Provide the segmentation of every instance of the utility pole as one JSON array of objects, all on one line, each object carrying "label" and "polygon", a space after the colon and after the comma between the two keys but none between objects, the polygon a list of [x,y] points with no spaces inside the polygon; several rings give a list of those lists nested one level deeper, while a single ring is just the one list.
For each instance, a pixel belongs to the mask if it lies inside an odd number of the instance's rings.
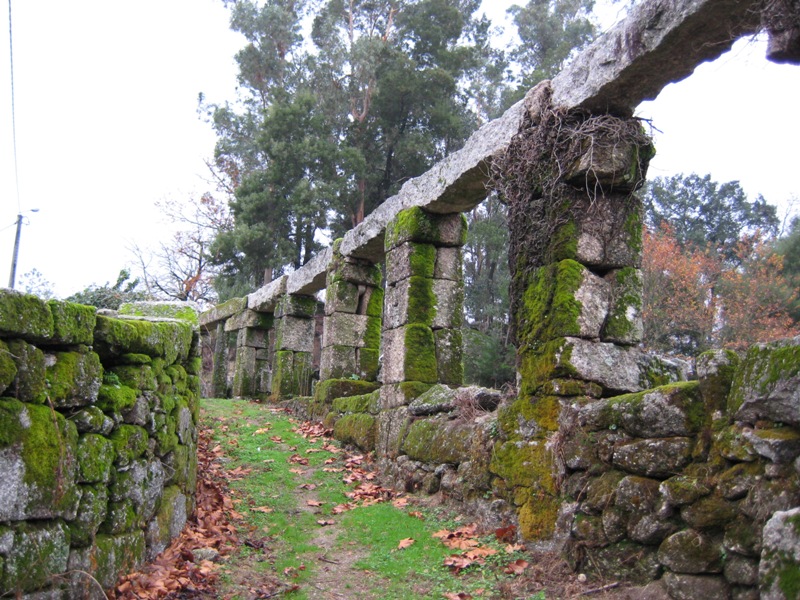
[{"label": "utility pole", "polygon": [[17,218],[15,240],[13,253],[8,287],[14,290],[17,264],[21,234],[21,230],[23,215],[20,213]]},{"label": "utility pole", "polygon": [[[15,279],[19,250],[21,233],[21,229],[23,222],[23,213],[21,212],[17,215],[15,242],[13,251],[8,288],[14,289],[15,283]],[[30,209],[30,212],[38,212],[38,209]]]}]

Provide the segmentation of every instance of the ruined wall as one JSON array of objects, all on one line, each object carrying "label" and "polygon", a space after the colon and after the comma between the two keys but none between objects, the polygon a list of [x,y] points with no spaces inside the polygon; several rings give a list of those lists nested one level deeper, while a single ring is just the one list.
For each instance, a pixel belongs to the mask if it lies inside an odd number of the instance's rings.
[{"label": "ruined wall", "polygon": [[180,531],[194,507],[200,362],[199,337],[191,324],[174,320],[100,315],[95,308],[59,301],[47,301],[5,289],[0,291],[0,524],[0,596],[63,598],[100,597],[92,576],[103,588],[111,588],[119,575],[135,569],[158,555]]}]

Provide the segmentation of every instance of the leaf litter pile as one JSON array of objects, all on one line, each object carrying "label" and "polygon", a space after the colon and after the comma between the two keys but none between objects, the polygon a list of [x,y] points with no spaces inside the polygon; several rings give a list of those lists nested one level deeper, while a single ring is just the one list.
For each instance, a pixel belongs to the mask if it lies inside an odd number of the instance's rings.
[{"label": "leaf litter pile", "polygon": [[343,450],[320,423],[294,421],[286,410],[245,401],[205,400],[199,430],[197,508],[179,537],[149,565],[120,579],[108,598],[121,600],[196,599],[256,600],[276,597],[317,599],[350,598],[437,598],[452,599],[489,598],[626,598],[616,584],[594,586],[572,573],[563,560],[551,554],[533,553],[517,542],[514,526],[487,531],[437,503],[437,499],[416,497],[381,486],[368,455]]}]

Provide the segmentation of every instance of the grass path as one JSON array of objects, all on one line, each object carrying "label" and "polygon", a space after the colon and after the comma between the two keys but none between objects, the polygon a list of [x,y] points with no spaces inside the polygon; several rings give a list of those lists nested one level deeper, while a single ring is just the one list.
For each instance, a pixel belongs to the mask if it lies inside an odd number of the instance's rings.
[{"label": "grass path", "polygon": [[[423,507],[414,499],[379,486],[365,456],[346,452],[322,434],[321,426],[295,421],[287,412],[245,400],[203,400],[201,427],[212,430],[212,451],[228,475],[233,520],[241,544],[222,562],[217,588],[220,598],[249,600],[276,597],[319,599],[496,598],[514,597],[515,574],[503,572],[511,565],[523,565],[522,548],[500,543],[492,533],[483,537],[460,518],[440,508]],[[542,593],[520,597],[545,598]]]}]

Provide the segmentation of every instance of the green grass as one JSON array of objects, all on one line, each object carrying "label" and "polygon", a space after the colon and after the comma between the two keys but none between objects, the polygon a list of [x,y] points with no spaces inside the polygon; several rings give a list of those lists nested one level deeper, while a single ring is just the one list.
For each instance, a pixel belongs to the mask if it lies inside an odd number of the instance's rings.
[{"label": "green grass", "polygon": [[[437,530],[458,528],[457,516],[440,510],[421,510],[424,518],[408,514],[419,510],[411,504],[404,508],[382,503],[356,509],[337,515],[330,513],[335,505],[351,501],[345,494],[353,488],[342,481],[344,473],[324,471],[326,459],[336,458],[333,468],[342,468],[344,453],[306,452],[321,447],[327,440],[310,441],[292,430],[298,425],[287,413],[271,411],[268,406],[247,401],[211,399],[202,401],[202,426],[214,428],[213,439],[224,451],[226,470],[251,469],[246,476],[230,483],[235,509],[244,517],[236,523],[241,541],[268,537],[270,561],[261,560],[263,552],[243,545],[226,560],[220,579],[227,597],[235,599],[236,580],[249,569],[254,578],[265,573],[300,587],[283,597],[302,599],[317,577],[329,576],[318,557],[323,554],[335,558],[355,553],[359,558],[339,583],[339,590],[358,589],[352,597],[363,597],[365,589],[378,598],[441,598],[444,592],[472,592],[483,589],[483,598],[491,598],[499,582],[509,576],[502,574],[502,566],[520,557],[502,552],[487,558],[485,566],[474,565],[455,576],[443,562],[445,558],[460,551],[450,549],[432,536]],[[335,537],[331,547],[323,548],[311,543],[321,531],[318,518],[336,521],[326,532]],[[323,503],[316,514],[305,507],[303,499],[311,495]],[[309,465],[303,466],[288,462],[292,454],[307,458]],[[414,538],[415,544],[399,550],[400,539]],[[493,539],[480,540],[483,547],[501,548]],[[305,483],[316,484],[313,492],[301,490],[299,486]],[[290,471],[297,468],[308,470],[305,475]],[[281,442],[270,440],[275,436],[281,437]],[[262,512],[266,506],[273,512]]]}]

